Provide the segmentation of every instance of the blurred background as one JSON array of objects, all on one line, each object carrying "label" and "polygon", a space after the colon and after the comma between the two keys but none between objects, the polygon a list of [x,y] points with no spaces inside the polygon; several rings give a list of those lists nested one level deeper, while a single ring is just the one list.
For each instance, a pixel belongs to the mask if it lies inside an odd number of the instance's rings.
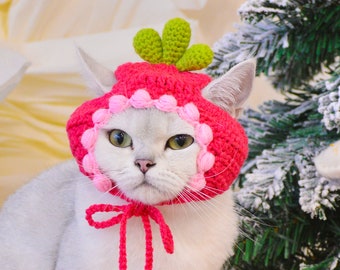
[{"label": "blurred background", "polygon": [[[211,46],[226,33],[235,31],[234,25],[241,22],[237,11],[245,0],[164,0],[160,1],[148,0],[24,0],[0,0],[0,99],[0,161],[0,204],[14,191],[41,171],[55,164],[71,158],[65,127],[68,118],[74,109],[90,96],[79,74],[79,68],[74,48],[78,45],[99,62],[114,70],[119,65],[126,62],[142,60],[133,52],[132,41],[133,37],[140,28],[151,27],[161,31],[165,22],[173,17],[182,17],[191,23],[193,33],[192,42],[202,42]],[[256,78],[253,92],[246,106],[255,108],[265,100],[281,97],[271,87],[269,82],[261,78]]]}]

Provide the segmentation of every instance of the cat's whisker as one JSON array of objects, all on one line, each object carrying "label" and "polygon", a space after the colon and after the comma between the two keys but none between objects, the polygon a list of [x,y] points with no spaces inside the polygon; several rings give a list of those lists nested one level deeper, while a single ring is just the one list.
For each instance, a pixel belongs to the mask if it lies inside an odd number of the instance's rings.
[{"label": "cat's whisker", "polygon": [[[191,193],[186,194],[186,192],[183,192],[182,195],[183,199],[184,197],[186,201],[188,201],[187,205],[190,207],[198,214],[204,219],[205,217],[207,218],[211,218],[212,214],[212,212],[211,210],[215,207],[211,201],[208,202],[209,205],[213,206],[212,209],[207,209],[206,205],[204,205],[207,202],[203,202],[205,203],[203,205],[202,202],[198,202],[200,198]],[[192,198],[196,199],[194,200],[190,199]]]},{"label": "cat's whisker", "polygon": [[[224,192],[220,190],[220,189],[212,187],[207,186],[206,188],[205,186],[205,190],[208,191],[210,192],[208,193],[212,193],[212,195],[217,196],[215,195],[219,195],[223,193]],[[204,193],[201,195],[205,195],[208,199],[210,196],[210,195],[208,195],[203,192],[200,193]]]},{"label": "cat's whisker", "polygon": [[[196,200],[200,200],[200,197],[204,197],[207,201],[208,200],[212,199],[212,197],[204,192],[197,190],[196,189],[193,193],[191,190],[192,196],[194,196]],[[187,186],[187,190],[190,190],[191,189],[190,186]],[[211,192],[215,194],[213,195],[217,195],[220,193]],[[209,190],[209,188],[207,187],[204,189]]]},{"label": "cat's whisker", "polygon": [[[210,187],[206,187],[205,189],[209,191],[214,195],[218,196],[222,194],[221,190],[216,188]],[[206,201],[212,200],[215,198],[213,197],[212,197],[205,193],[200,191],[197,191],[197,193],[201,196],[206,198],[208,200]],[[214,201],[216,201],[216,203],[220,203],[221,205],[221,202],[217,202],[215,199]]]},{"label": "cat's whisker", "polygon": [[[189,215],[188,211],[189,211],[187,207],[183,207],[183,206],[180,202],[179,204],[175,202],[168,205],[171,207],[171,212],[170,212],[173,217],[177,217],[175,216],[178,215],[178,207],[181,207],[183,211],[183,215],[187,217],[189,217]],[[183,199],[181,200],[186,201],[185,197],[180,193],[181,194],[176,193],[172,193],[171,196],[176,198],[175,201],[179,199]]]},{"label": "cat's whisker", "polygon": [[[203,213],[204,215],[205,213],[200,212],[200,210],[196,204],[195,202],[187,202],[189,203],[181,204],[180,203],[180,207],[184,210],[183,211],[186,217],[190,220],[192,214],[190,214],[190,212],[194,212],[195,213],[200,217],[202,217],[202,221],[204,221]],[[189,198],[184,194],[181,194],[180,196],[184,201],[188,201]]]},{"label": "cat's whisker", "polygon": [[[215,215],[216,214],[220,214],[220,210],[223,205],[223,203],[218,200],[217,200],[214,198],[212,198],[206,194],[202,192],[198,191],[196,192],[199,196],[207,198],[206,199],[205,204],[209,204],[211,207],[208,211],[213,211]],[[196,199],[199,199],[200,197],[193,196],[193,194],[191,194],[192,197]],[[202,210],[200,209],[200,205],[196,206],[198,207],[200,212],[204,210]],[[238,209],[234,208],[234,211],[237,212],[236,210]],[[220,192],[216,193],[218,194],[222,193]],[[202,207],[202,209],[204,208],[206,207]],[[197,202],[194,203],[198,204]]]},{"label": "cat's whisker", "polygon": [[214,178],[224,173],[228,168],[229,167],[225,167],[224,169],[212,175],[206,176],[206,179],[213,178]]},{"label": "cat's whisker", "polygon": [[225,173],[225,171],[229,169],[233,163],[235,159],[237,152],[235,152],[231,159],[230,158],[229,165],[227,166],[217,173],[213,174],[215,175],[206,176],[207,179],[216,177],[220,175],[221,174]]},{"label": "cat's whisker", "polygon": [[235,204],[236,206],[235,208],[238,214],[243,217],[248,217],[249,219],[249,221],[253,221],[255,225],[256,224],[259,224],[265,227],[270,227],[274,228],[276,226],[273,226],[270,224],[259,218],[253,213],[247,209],[245,208],[236,201],[238,200],[235,200]]},{"label": "cat's whisker", "polygon": [[[247,226],[251,226],[255,232],[254,231],[254,235],[262,234],[262,229],[251,224],[259,224],[263,225],[260,227],[273,227],[273,226],[261,220],[255,215],[251,212],[243,207],[238,203],[236,201],[236,213],[237,211],[239,218],[240,216],[240,222],[243,222],[247,224]],[[240,223],[239,232],[239,238],[248,239],[254,242],[256,241],[249,232],[246,232],[246,231],[242,229],[242,225]],[[237,245],[236,248],[240,248]]]},{"label": "cat's whisker", "polygon": [[[110,189],[105,192],[105,193],[109,193],[118,187],[118,185],[112,185],[112,187]],[[117,192],[121,192],[120,191],[118,188],[119,191]],[[113,182],[112,181],[112,183],[113,183]]]},{"label": "cat's whisker", "polygon": [[[81,50],[77,49],[89,88],[100,95],[78,107],[71,115],[66,128],[74,160],[53,168],[12,198],[0,219],[0,266],[7,264],[9,253],[14,262],[5,269],[19,269],[14,265],[23,265],[20,269],[39,264],[46,269],[56,268],[61,269],[139,269],[145,265],[145,269],[219,269],[230,254],[237,234],[237,213],[243,215],[242,221],[253,218],[253,214],[237,204],[235,208],[230,191],[226,191],[232,177],[236,175],[247,150],[245,133],[235,119],[249,94],[256,68],[255,61],[247,61],[236,66],[214,82],[206,74],[192,73],[192,65],[183,64],[181,68],[164,63],[166,57],[155,64],[148,62],[152,57],[143,51],[145,44],[145,36],[154,37],[155,32],[138,32],[134,40],[135,51],[146,61],[121,65],[115,72],[103,67]],[[177,18],[168,22],[162,35],[168,39],[168,53],[178,50],[176,43],[185,43],[190,30],[186,21]],[[196,191],[187,184],[193,175],[198,181],[202,172],[206,173],[206,187]],[[196,61],[202,55],[208,57],[214,53],[205,47],[201,47],[186,59]],[[202,68],[209,63],[204,61],[197,66]],[[213,187],[218,180],[222,189]],[[180,248],[172,253],[175,244]],[[185,38],[176,41],[179,34]],[[34,254],[40,254],[38,261]],[[152,49],[158,50],[158,45]],[[27,243],[31,244],[27,250]]]}]

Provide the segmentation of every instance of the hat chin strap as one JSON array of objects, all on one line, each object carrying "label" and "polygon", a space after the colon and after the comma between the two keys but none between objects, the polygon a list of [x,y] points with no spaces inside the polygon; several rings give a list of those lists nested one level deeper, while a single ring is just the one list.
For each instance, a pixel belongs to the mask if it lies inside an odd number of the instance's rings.
[{"label": "hat chin strap", "polygon": [[[152,270],[153,262],[152,232],[150,221],[150,217],[157,224],[159,225],[159,229],[164,248],[168,254],[172,254],[174,251],[174,246],[173,237],[170,229],[164,220],[162,213],[155,207],[150,205],[146,205],[139,203],[133,202],[129,204],[116,206],[108,204],[95,204],[90,206],[86,211],[86,220],[88,221],[89,225],[98,229],[102,229],[120,224],[120,233],[119,256],[119,270],[127,270],[126,238],[127,224],[128,219],[134,216],[141,217],[145,233],[145,242],[146,246],[145,261],[145,270]],[[94,221],[93,215],[102,212],[108,212],[119,213],[113,217],[105,221]]]},{"label": "hat chin strap", "polygon": [[[195,192],[202,190],[206,185],[204,173],[213,167],[215,160],[215,156],[207,150],[208,146],[213,139],[213,134],[211,129],[207,124],[199,122],[200,115],[198,109],[193,103],[189,103],[181,107],[177,105],[177,101],[173,95],[164,95],[156,99],[152,99],[146,90],[140,89],[135,92],[129,99],[122,95],[115,95],[109,98],[108,104],[108,108],[101,108],[94,112],[92,116],[93,127],[86,129],[81,138],[81,143],[88,153],[82,159],[81,165],[84,170],[92,179],[94,184],[99,191],[116,194],[116,191],[112,189],[112,182],[106,175],[102,174],[95,158],[94,150],[100,128],[104,127],[113,114],[121,112],[128,108],[133,108],[140,109],[153,107],[164,112],[175,112],[184,120],[194,127],[195,131],[195,138],[201,149],[197,158],[197,174],[192,177],[189,182],[190,189]],[[172,254],[174,250],[173,236],[169,227],[164,220],[162,213],[154,206],[127,200],[128,204],[124,205],[96,204],[89,207],[86,211],[86,218],[90,226],[94,227],[97,229],[102,229],[120,224],[119,266],[119,270],[127,270],[126,242],[127,220],[134,216],[141,217],[145,233],[146,254],[145,265],[145,270],[152,270],[153,260],[152,234],[150,218],[158,225],[164,248],[168,253]],[[106,221],[95,221],[93,215],[102,212],[108,212],[119,213]]]}]

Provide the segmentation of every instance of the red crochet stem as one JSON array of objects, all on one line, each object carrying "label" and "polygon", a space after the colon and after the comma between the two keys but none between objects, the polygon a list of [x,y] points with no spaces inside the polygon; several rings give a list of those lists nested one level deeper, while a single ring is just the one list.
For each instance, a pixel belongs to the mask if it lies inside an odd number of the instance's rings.
[{"label": "red crochet stem", "polygon": [[[97,229],[101,229],[116,225],[116,224],[120,223],[120,234],[119,257],[119,270],[127,270],[126,239],[127,220],[133,216],[139,216],[142,218],[145,234],[146,253],[145,254],[146,258],[145,263],[145,270],[152,270],[153,262],[152,232],[149,216],[155,223],[159,225],[160,233],[165,251],[171,254],[174,252],[174,246],[173,237],[170,228],[165,222],[162,214],[156,207],[133,203],[127,205],[117,206],[106,204],[99,204],[90,206],[86,211],[86,219],[90,225]],[[96,221],[93,219],[93,215],[99,212],[123,212],[105,221]]]},{"label": "red crochet stem", "polygon": [[149,210],[149,214],[152,219],[158,224],[160,228],[160,232],[163,244],[164,247],[167,252],[167,253],[172,254],[174,251],[174,246],[173,237],[171,231],[169,227],[164,220],[162,213],[156,208],[154,207],[150,207]]},{"label": "red crochet stem", "polygon": [[126,240],[126,236],[127,218],[128,218],[127,215],[123,215],[123,217],[120,222],[120,236],[119,255],[119,269],[122,270],[126,270],[127,268],[127,263]]},{"label": "red crochet stem", "polygon": [[145,257],[146,258],[145,265],[145,270],[152,270],[153,262],[153,256],[152,237],[152,233],[150,221],[148,216],[146,215],[144,216],[142,216],[142,221],[144,226],[145,234],[145,242],[146,246]]}]

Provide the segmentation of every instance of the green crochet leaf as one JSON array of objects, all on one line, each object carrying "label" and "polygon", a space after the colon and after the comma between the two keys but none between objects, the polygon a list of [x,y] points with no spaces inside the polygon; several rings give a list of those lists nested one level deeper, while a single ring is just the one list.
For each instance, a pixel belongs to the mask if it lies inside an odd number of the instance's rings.
[{"label": "green crochet leaf", "polygon": [[183,71],[198,70],[207,67],[212,62],[213,56],[213,52],[207,45],[199,44],[194,45],[187,49],[189,45],[191,36],[191,31],[189,23],[183,19],[179,18],[169,20],[165,25],[162,34],[162,39],[160,36],[154,29],[148,28],[140,30],[135,36],[133,41],[133,45],[138,55],[144,60],[153,64],[162,63],[176,66],[178,70]]},{"label": "green crochet leaf", "polygon": [[152,63],[158,63],[162,62],[162,57],[163,53],[161,37],[156,30],[149,28],[148,28],[138,31],[133,40],[133,45],[135,49],[135,50],[140,57],[146,61]]},{"label": "green crochet leaf", "polygon": [[163,55],[163,63],[170,64],[175,64],[182,56],[186,50],[189,44],[191,36],[191,31],[190,26],[188,22],[180,18],[176,18],[167,22],[164,27],[162,35]]},{"label": "green crochet leaf", "polygon": [[206,67],[212,62],[213,58],[213,52],[210,48],[210,47],[204,44],[195,44],[190,47],[178,61],[177,60],[176,66],[180,71],[195,70],[199,70]]}]

